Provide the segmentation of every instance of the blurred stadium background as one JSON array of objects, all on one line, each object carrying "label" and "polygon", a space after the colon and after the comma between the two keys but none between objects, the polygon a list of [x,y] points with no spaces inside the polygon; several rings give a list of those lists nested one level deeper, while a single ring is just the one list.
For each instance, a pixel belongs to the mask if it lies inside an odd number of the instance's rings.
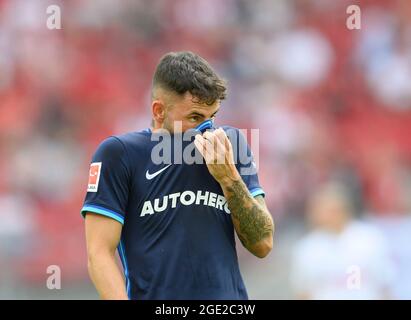
[{"label": "blurred stadium background", "polygon": [[[267,194],[266,198],[276,223],[275,246],[269,257],[263,260],[256,259],[239,247],[240,264],[250,297],[254,299],[333,298],[411,298],[411,57],[411,2],[375,0],[354,1],[304,0],[206,0],[70,0],[0,0],[0,299],[96,299],[97,295],[87,275],[83,219],[79,212],[86,189],[90,157],[100,141],[109,135],[147,127],[150,123],[149,94],[151,77],[158,59],[168,51],[191,50],[205,57],[229,82],[229,95],[216,122],[244,128],[260,128],[260,180]],[[62,30],[46,29],[46,7],[55,3],[62,8]],[[59,265],[62,273],[62,290],[47,290],[46,284],[48,265]],[[346,7],[351,4],[360,5],[362,30],[348,30]],[[347,290],[352,265],[360,267],[362,288]],[[353,223],[344,219],[346,212],[353,212]],[[332,231],[336,225],[340,226],[339,232]]]}]

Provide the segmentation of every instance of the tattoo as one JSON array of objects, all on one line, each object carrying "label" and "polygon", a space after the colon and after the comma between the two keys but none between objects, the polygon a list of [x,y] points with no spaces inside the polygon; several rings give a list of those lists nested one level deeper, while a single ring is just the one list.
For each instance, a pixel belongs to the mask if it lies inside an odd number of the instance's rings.
[{"label": "tattoo", "polygon": [[231,186],[225,187],[228,194],[227,200],[236,229],[239,238],[242,244],[247,248],[254,245],[265,238],[272,235],[273,231],[273,223],[270,215],[266,209],[263,198],[259,199],[254,199],[250,193],[242,180],[233,182]]}]

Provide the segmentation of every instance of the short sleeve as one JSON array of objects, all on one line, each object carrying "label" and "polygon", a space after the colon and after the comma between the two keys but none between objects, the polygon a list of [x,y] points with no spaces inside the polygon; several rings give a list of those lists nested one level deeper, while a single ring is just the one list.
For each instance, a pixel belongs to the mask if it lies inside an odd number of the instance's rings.
[{"label": "short sleeve", "polygon": [[126,151],[124,146],[118,138],[114,137],[109,137],[100,144],[92,158],[90,166],[88,186],[84,204],[81,210],[83,217],[89,212],[104,215],[124,224],[125,212],[128,202],[130,174],[128,170],[126,158]]},{"label": "short sleeve", "polygon": [[246,139],[240,130],[231,128],[226,130],[227,134],[231,141],[233,146],[233,150],[237,168],[243,180],[252,196],[255,197],[260,195],[265,196],[265,192],[260,185],[258,175],[258,171],[251,148],[248,144]]}]

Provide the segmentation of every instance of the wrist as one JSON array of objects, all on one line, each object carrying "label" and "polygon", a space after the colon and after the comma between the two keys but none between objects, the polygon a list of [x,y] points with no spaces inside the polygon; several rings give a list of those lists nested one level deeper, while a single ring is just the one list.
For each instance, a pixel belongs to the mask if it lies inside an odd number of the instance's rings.
[{"label": "wrist", "polygon": [[220,184],[223,188],[229,186],[230,186],[235,182],[240,181],[242,180],[241,176],[238,171],[234,164],[225,176],[221,178],[219,182]]}]

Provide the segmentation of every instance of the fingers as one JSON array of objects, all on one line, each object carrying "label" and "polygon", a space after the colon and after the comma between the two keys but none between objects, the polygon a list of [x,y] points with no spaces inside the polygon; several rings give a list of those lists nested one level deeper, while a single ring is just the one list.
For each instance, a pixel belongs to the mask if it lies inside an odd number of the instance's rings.
[{"label": "fingers", "polygon": [[221,129],[218,129],[213,132],[206,131],[201,137],[201,135],[197,135],[195,140],[195,144],[204,158],[208,164],[223,164],[230,163],[231,144],[225,132]]},{"label": "fingers", "polygon": [[218,141],[220,146],[225,149],[225,154],[229,154],[228,159],[229,160],[226,159],[227,162],[231,164],[234,164],[233,152],[233,148],[231,142],[228,137],[225,131],[221,128],[220,128],[215,131],[214,132],[215,135]]},{"label": "fingers", "polygon": [[219,132],[221,131],[217,130],[213,132],[207,132],[204,134],[204,138],[211,142],[213,149],[212,149],[214,156],[213,162],[216,164],[223,164],[227,163],[227,150],[224,144],[218,136]]},{"label": "fingers", "polygon": [[199,135],[198,134],[195,138],[194,143],[197,148],[203,157],[206,161],[206,163],[211,163],[213,156],[212,152],[213,148],[210,142],[211,141],[206,140],[203,136]]},{"label": "fingers", "polygon": [[208,140],[214,145],[216,150],[218,150],[218,148],[224,148],[222,149],[223,151],[225,146],[226,148],[226,142],[229,141],[227,136],[223,129],[219,128],[213,132],[208,132],[208,131],[203,134],[203,137]]},{"label": "fingers", "polygon": [[214,133],[215,135],[222,144],[225,145],[225,140],[227,136],[226,135],[225,131],[221,128],[220,128],[214,131]]},{"label": "fingers", "polygon": [[223,145],[224,145],[227,150],[231,150],[232,148],[231,142],[230,141],[225,131],[221,128],[220,128],[215,131],[215,134],[219,140],[222,144]]}]

